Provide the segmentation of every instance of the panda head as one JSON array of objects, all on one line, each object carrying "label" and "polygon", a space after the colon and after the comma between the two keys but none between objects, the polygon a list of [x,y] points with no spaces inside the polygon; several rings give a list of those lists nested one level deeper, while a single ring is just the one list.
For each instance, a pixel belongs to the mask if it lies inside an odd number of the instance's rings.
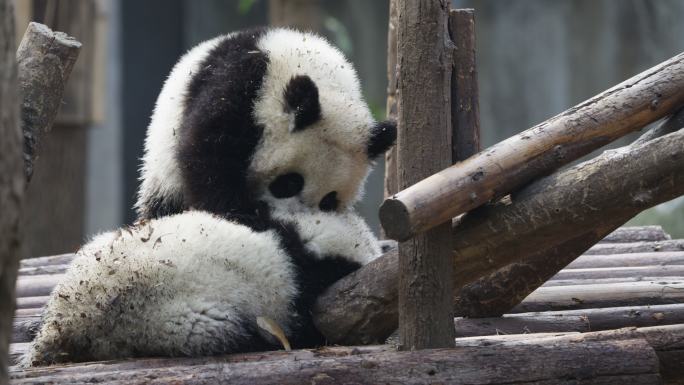
[{"label": "panda head", "polygon": [[172,72],[159,97],[148,132],[137,210],[141,217],[154,217],[193,208],[220,214],[250,214],[259,202],[266,202],[272,206],[296,206],[327,211],[340,211],[349,208],[360,196],[363,183],[374,161],[395,142],[396,128],[393,122],[375,122],[362,96],[357,76],[353,68],[340,52],[319,36],[286,29],[258,29],[223,36],[199,45],[181,59]]}]

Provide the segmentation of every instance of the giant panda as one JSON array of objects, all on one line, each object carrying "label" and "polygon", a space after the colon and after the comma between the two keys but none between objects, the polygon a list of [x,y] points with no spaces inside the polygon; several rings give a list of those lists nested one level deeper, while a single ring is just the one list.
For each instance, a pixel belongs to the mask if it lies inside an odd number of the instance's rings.
[{"label": "giant panda", "polygon": [[43,324],[20,365],[24,366],[142,356],[198,356],[279,348],[279,341],[256,325],[258,317],[274,320],[294,347],[311,347],[326,343],[314,326],[309,312],[315,298],[333,282],[380,255],[380,244],[362,219],[352,211],[374,159],[391,147],[397,134],[393,122],[375,122],[362,98],[354,69],[341,53],[317,35],[285,29],[256,29],[222,36],[196,46],[175,65],[160,94],[147,133],[137,208],[140,219],[135,225],[97,236],[80,250],[66,275],[53,291],[43,316]]}]

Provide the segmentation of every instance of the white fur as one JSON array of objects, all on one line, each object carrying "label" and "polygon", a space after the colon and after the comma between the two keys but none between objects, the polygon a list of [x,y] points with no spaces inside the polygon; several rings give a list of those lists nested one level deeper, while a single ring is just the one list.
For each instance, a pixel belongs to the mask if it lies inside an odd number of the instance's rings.
[{"label": "white fur", "polygon": [[154,197],[163,196],[181,199],[182,184],[179,165],[176,159],[176,150],[178,146],[178,135],[185,108],[184,104],[189,84],[194,74],[198,72],[200,65],[212,49],[223,40],[231,36],[225,35],[203,42],[186,53],[174,67],[161,90],[147,132],[145,143],[145,151],[142,162],[140,179],[141,183],[135,207],[139,214],[143,213],[145,202],[152,201]]},{"label": "white fur", "polygon": [[[22,361],[23,366],[75,360],[101,360],[143,355],[201,355],[232,351],[240,341],[250,336],[244,322],[256,325],[256,317],[261,316],[274,320],[290,338],[295,321],[292,305],[297,292],[291,258],[281,247],[278,236],[273,230],[257,233],[246,227],[204,212],[190,211],[184,213],[143,222],[133,227],[99,235],[81,249],[66,275],[52,293],[44,314],[42,327]],[[306,247],[320,258],[326,255],[340,255],[365,265],[380,254],[377,241],[363,220],[351,212],[340,215],[312,211],[296,213],[280,213],[276,215],[294,221]],[[260,332],[261,337],[273,340],[272,336]],[[67,354],[71,351],[79,354],[75,357]]]},{"label": "white fur", "polygon": [[[258,43],[258,48],[269,56],[267,71],[254,110],[256,121],[267,128],[252,159],[249,176],[259,182],[255,185],[265,200],[271,197],[266,188],[277,176],[291,172],[296,172],[302,175],[305,181],[304,187],[298,197],[306,206],[315,207],[328,192],[336,191],[340,210],[348,209],[360,196],[363,183],[370,169],[370,165],[366,150],[374,120],[361,94],[359,82],[353,67],[340,52],[321,37],[313,34],[284,29],[276,29],[268,32]],[[297,75],[308,75],[318,88],[323,119],[298,132],[291,132],[295,114],[285,112],[284,88],[290,80]]]},{"label": "white fur", "polygon": [[[255,105],[253,118],[266,128],[249,166],[248,177],[252,182],[258,196],[273,203],[280,203],[271,196],[266,187],[278,176],[288,172],[299,172],[305,179],[304,187],[298,198],[308,207],[317,207],[322,197],[336,190],[341,212],[352,205],[363,195],[363,183],[370,170],[370,162],[366,153],[366,148],[374,121],[361,94],[359,80],[353,67],[339,51],[322,38],[314,34],[285,29],[273,29],[261,37],[257,45],[269,58],[266,74]],[[162,196],[180,200],[182,189],[180,169],[175,157],[178,145],[178,131],[185,111],[184,100],[193,75],[212,48],[232,35],[224,35],[200,44],[189,51],[175,66],[161,91],[148,129],[141,169],[141,181],[136,208],[139,214],[145,213],[145,203]],[[284,112],[283,92],[290,79],[297,75],[308,75],[317,85],[322,112],[322,120],[299,132],[291,132],[295,114]]]}]

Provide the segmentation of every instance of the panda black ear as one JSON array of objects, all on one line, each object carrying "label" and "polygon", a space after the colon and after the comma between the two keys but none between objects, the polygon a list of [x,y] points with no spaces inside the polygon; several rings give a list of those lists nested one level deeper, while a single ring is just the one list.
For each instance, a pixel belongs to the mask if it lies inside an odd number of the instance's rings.
[{"label": "panda black ear", "polygon": [[393,121],[383,121],[375,124],[371,130],[371,136],[367,146],[367,152],[370,160],[372,160],[384,153],[394,144],[397,134],[396,123]]},{"label": "panda black ear", "polygon": [[321,109],[317,87],[311,78],[305,75],[300,75],[292,78],[289,82],[284,91],[285,104],[285,112],[294,114],[294,124],[290,131],[296,131],[301,130],[321,119]]}]

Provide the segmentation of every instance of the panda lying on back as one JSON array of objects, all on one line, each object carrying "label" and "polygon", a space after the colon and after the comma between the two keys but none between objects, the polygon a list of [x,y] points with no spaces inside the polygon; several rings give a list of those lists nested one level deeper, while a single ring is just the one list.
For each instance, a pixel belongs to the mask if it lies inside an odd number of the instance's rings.
[{"label": "panda lying on back", "polygon": [[99,235],[81,249],[63,281],[55,288],[43,316],[43,325],[21,364],[27,366],[73,361],[98,360],[138,356],[195,356],[278,348],[277,339],[257,327],[256,317],[267,317],[280,326],[294,347],[312,347],[326,342],[312,324],[310,309],[316,297],[327,286],[381,254],[378,242],[362,219],[352,211],[373,161],[393,144],[397,132],[392,122],[375,123],[361,95],[355,71],[338,50],[316,35],[283,29],[261,29],[235,33],[204,42],[187,53],[174,67],[159,96],[146,139],[139,198],[136,206],[141,220],[134,226]]}]

